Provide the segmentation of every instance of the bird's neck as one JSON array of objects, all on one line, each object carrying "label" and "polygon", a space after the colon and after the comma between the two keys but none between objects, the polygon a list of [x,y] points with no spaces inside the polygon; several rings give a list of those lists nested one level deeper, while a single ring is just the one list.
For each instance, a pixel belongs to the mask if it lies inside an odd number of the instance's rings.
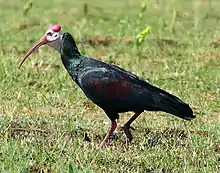
[{"label": "bird's neck", "polygon": [[64,65],[68,72],[75,81],[76,76],[77,78],[78,72],[83,65],[84,64],[84,60],[80,53],[72,36],[68,33],[64,33],[62,38],[60,48],[61,58]]},{"label": "bird's neck", "polygon": [[60,51],[61,55],[64,55],[71,59],[80,57],[81,55],[78,49],[74,39],[73,38],[70,34],[66,32],[65,34],[64,32],[60,43]]}]

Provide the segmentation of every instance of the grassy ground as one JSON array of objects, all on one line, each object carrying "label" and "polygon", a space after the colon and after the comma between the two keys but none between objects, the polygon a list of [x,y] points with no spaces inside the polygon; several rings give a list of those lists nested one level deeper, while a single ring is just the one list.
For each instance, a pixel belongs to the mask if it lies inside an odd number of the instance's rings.
[{"label": "grassy ground", "polygon": [[[0,0],[1,11],[0,16],[0,94],[0,171],[9,173],[18,172],[115,172],[181,172],[191,173],[204,172],[211,173],[220,172],[220,40],[220,29],[219,0],[165,0],[149,1],[143,18],[139,17],[141,1],[116,0],[112,1],[103,0],[85,1],[64,1],[60,0],[48,1],[42,0],[34,1],[32,6],[24,1]],[[18,65],[25,53],[35,41],[41,37],[48,25],[57,23],[61,24],[64,31],[70,32],[75,38],[82,53],[88,56],[118,65],[142,77],[151,83],[178,96],[191,105],[197,118],[190,123],[164,113],[155,113],[149,112],[143,113],[133,125],[136,129],[133,133],[134,140],[131,144],[126,143],[124,134],[118,130],[116,137],[104,151],[100,151],[97,147],[110,126],[110,121],[101,110],[89,101],[72,81],[63,67],[59,55],[50,48],[46,47],[42,48],[26,61],[22,68],[18,69]],[[139,54],[135,45],[135,37],[145,26],[151,26],[152,30],[147,36]],[[128,113],[121,116],[118,123],[123,124],[132,114]],[[92,142],[85,141],[85,132]]]}]

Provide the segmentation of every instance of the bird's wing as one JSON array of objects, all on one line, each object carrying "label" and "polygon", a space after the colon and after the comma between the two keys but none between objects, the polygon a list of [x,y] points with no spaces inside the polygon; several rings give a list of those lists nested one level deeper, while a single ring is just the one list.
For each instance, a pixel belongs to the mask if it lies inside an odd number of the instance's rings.
[{"label": "bird's wing", "polygon": [[132,91],[132,83],[127,79],[123,76],[115,71],[114,70],[101,67],[102,68],[92,68],[86,69],[80,74],[79,79],[80,86],[87,91],[92,92],[97,95],[101,98],[106,98],[104,97],[110,98],[114,98],[121,97],[129,95]]},{"label": "bird's wing", "polygon": [[110,67],[98,67],[94,68],[88,67],[84,69],[78,77],[78,82],[80,86],[86,95],[93,101],[100,106],[105,105],[102,107],[106,107],[116,108],[119,110],[134,110],[141,109],[141,110],[146,108],[146,103],[147,101],[150,108],[152,103],[154,106],[154,93],[149,91],[145,87],[141,86],[138,82],[140,82],[138,78],[131,78],[128,74],[116,69]]},{"label": "bird's wing", "polygon": [[93,60],[83,69],[78,77],[78,83],[86,95],[94,102],[105,110],[109,110],[117,112],[138,111],[148,110],[151,111],[163,111],[177,116],[184,119],[190,120],[194,118],[192,109],[187,104],[182,101],[177,97],[171,94],[148,83],[139,77],[116,66],[103,63]]}]

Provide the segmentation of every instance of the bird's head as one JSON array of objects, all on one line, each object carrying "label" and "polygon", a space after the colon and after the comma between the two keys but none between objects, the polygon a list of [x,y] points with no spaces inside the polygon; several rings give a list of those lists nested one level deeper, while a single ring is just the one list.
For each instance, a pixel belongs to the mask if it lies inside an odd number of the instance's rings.
[{"label": "bird's head", "polygon": [[19,69],[21,66],[28,57],[35,51],[40,47],[43,45],[48,45],[50,46],[59,52],[60,52],[60,44],[62,37],[63,33],[61,32],[61,28],[62,29],[60,25],[55,25],[48,28],[48,29],[40,40],[28,51],[23,60],[20,64]]}]

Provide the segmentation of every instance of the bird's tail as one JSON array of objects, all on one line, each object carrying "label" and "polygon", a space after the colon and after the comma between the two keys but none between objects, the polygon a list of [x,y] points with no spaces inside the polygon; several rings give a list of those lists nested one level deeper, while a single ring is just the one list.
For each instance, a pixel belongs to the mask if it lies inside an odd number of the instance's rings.
[{"label": "bird's tail", "polygon": [[160,93],[160,96],[159,100],[160,100],[158,105],[160,110],[171,114],[172,114],[180,118],[187,120],[191,120],[195,118],[195,117],[192,110],[189,106],[189,105],[185,103],[175,96],[172,95],[168,93],[164,94]]}]

